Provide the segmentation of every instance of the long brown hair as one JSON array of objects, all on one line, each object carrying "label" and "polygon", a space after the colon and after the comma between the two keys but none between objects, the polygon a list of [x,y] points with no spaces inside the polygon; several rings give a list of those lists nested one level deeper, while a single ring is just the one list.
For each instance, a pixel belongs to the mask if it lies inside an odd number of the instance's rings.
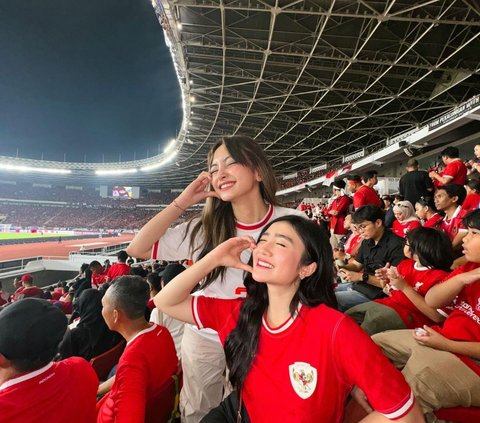
[{"label": "long brown hair", "polygon": [[[187,230],[187,234],[193,221],[198,218],[192,229],[189,242],[192,254],[200,250],[199,259],[203,257],[221,243],[236,235],[236,222],[231,203],[209,196],[201,213],[190,221]],[[261,179],[259,183],[260,191],[262,197],[267,204],[277,205],[276,197],[277,183],[273,170],[261,146],[249,136],[237,136],[221,138],[210,150],[208,156],[208,168],[210,168],[215,151],[222,145],[226,147],[232,158],[238,163],[258,172]],[[223,267],[218,267],[208,275],[200,288],[205,288],[221,275],[222,279],[227,268]],[[203,237],[203,242],[194,249],[195,242],[198,235]]]}]

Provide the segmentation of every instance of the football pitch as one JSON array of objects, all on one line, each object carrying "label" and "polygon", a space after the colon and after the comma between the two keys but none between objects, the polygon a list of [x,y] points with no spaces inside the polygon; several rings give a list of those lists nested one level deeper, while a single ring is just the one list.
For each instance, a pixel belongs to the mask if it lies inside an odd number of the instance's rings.
[{"label": "football pitch", "polygon": [[62,237],[62,240],[75,235],[60,234],[52,233],[47,233],[42,235],[41,233],[32,233],[18,232],[20,233],[12,232],[0,232],[0,240],[4,240],[27,239],[34,239],[41,238],[39,239],[52,238],[57,238]]}]

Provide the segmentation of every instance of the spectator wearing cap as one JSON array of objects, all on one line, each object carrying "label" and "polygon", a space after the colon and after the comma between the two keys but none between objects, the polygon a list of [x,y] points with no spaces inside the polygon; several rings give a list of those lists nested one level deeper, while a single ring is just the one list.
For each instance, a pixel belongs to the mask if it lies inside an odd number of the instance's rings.
[{"label": "spectator wearing cap", "polygon": [[433,183],[427,172],[423,170],[419,170],[419,166],[417,160],[413,158],[408,160],[406,167],[407,173],[400,178],[399,185],[399,193],[414,206],[421,197],[431,196],[433,191]]},{"label": "spectator wearing cap", "polygon": [[[115,377],[110,391],[97,403],[97,423],[118,423],[122,422],[135,423],[152,423],[159,420],[155,413],[158,408],[158,392],[177,370],[178,362],[172,337],[165,327],[147,322],[145,318],[145,311],[149,295],[149,287],[145,280],[137,276],[120,276],[108,289],[102,299],[103,308],[102,313],[108,328],[121,334],[127,340],[127,345],[119,361]],[[99,392],[103,391],[101,384]]]},{"label": "spectator wearing cap", "polygon": [[33,276],[30,274],[24,274],[20,279],[22,286],[16,290],[13,297],[13,301],[17,301],[21,299],[30,297],[37,298],[43,298],[43,290],[38,287],[33,285]]},{"label": "spectator wearing cap", "polygon": [[344,227],[344,222],[345,218],[348,213],[351,202],[351,199],[346,195],[345,190],[346,183],[341,179],[337,179],[332,183],[333,195],[333,199],[326,211],[330,218],[329,224],[330,236],[330,242],[333,248],[337,248],[340,238],[346,233],[346,229]]},{"label": "spectator wearing cap", "polygon": [[120,276],[126,275],[130,275],[130,270],[131,268],[126,262],[128,258],[128,254],[123,249],[117,253],[117,258],[118,262],[114,264],[107,269],[105,274],[105,278],[106,282],[109,282]]},{"label": "spectator wearing cap", "polygon": [[381,207],[381,202],[380,198],[377,193],[373,188],[378,182],[378,173],[372,170],[371,171],[367,171],[362,174],[361,179],[363,184],[356,190],[353,196],[353,206],[355,210],[363,206],[368,205],[372,205],[377,207]]},{"label": "spectator wearing cap", "polygon": [[464,163],[459,157],[459,150],[455,147],[446,147],[441,153],[441,157],[443,162],[446,166],[440,174],[435,171],[430,171],[429,175],[433,180],[435,186],[440,186],[448,184],[452,184],[465,185],[467,173],[467,169]]},{"label": "spectator wearing cap", "polygon": [[67,327],[67,320],[64,314],[56,307],[43,299],[26,298],[5,308],[0,314],[0,421],[5,422],[37,423],[41,422],[58,423],[95,423],[95,405],[98,380],[94,371],[84,358],[74,357],[56,363],[52,362]]},{"label": "spectator wearing cap", "polygon": [[[161,312],[158,308],[154,308],[150,316],[150,321],[164,326],[168,329],[173,338],[178,359],[181,360],[181,346],[184,330],[184,322],[178,320],[166,314]],[[151,299],[165,286],[178,275],[185,270],[185,266],[175,263],[167,265],[167,266],[160,275],[160,289],[156,292],[151,288]],[[150,283],[149,279],[146,280]]]}]

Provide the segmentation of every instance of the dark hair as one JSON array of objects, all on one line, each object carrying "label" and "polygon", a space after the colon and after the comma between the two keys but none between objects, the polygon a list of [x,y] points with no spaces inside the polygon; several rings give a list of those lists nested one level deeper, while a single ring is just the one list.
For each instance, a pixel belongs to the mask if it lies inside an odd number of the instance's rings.
[{"label": "dark hair", "polygon": [[404,201],[405,200],[404,196],[399,194],[395,194],[394,196],[394,200],[400,201]]},{"label": "dark hair", "polygon": [[147,282],[142,278],[138,276],[121,276],[110,286],[107,292],[113,307],[121,310],[132,320],[144,317],[147,303],[149,299],[149,287]]},{"label": "dark hair", "polygon": [[449,146],[450,147],[446,147],[443,151],[442,149],[441,155],[442,157],[446,156],[450,158],[458,158],[459,156],[459,149],[455,147]]},{"label": "dark hair", "polygon": [[477,179],[471,179],[466,182],[466,185],[471,189],[477,193],[480,193],[480,181]]},{"label": "dark hair", "polygon": [[355,224],[359,224],[365,221],[369,221],[374,222],[380,219],[384,224],[385,215],[384,211],[380,208],[376,206],[372,205],[365,205],[360,207],[353,213],[352,218],[352,222]]},{"label": "dark hair", "polygon": [[126,251],[122,250],[117,253],[117,257],[118,261],[125,263],[128,258],[128,255]]},{"label": "dark hair", "polygon": [[434,211],[437,211],[434,200],[434,198],[430,196],[423,196],[419,198],[416,203],[420,204],[423,207],[428,207]]},{"label": "dark hair", "polygon": [[89,268],[89,264],[87,263],[83,263],[80,268],[80,272],[84,273],[86,270],[87,269]]},{"label": "dark hair", "polygon": [[[211,149],[208,156],[208,166],[210,167],[215,152],[220,146],[224,145],[233,159],[240,164],[258,172],[261,178],[259,185],[261,195],[265,202],[272,205],[277,205],[276,195],[277,183],[273,169],[262,147],[249,136],[236,136],[221,138]],[[192,252],[200,251],[198,259],[203,257],[214,248],[226,240],[236,235],[236,224],[231,203],[214,197],[208,197],[198,220],[193,226],[189,239],[191,249],[195,245],[198,234],[202,233],[202,244]],[[203,289],[219,277],[223,278],[226,270],[224,267],[218,267],[207,276],[202,284]],[[188,233],[193,220],[191,220],[188,225],[186,233]]]},{"label": "dark hair", "polygon": [[91,269],[97,267],[102,266],[100,262],[96,260],[95,260],[91,262],[90,261],[89,268]]},{"label": "dark hair", "polygon": [[146,278],[147,282],[151,285],[152,290],[156,292],[160,292],[161,288],[161,280],[160,275],[156,272],[152,272],[148,274]]},{"label": "dark hair", "polygon": [[437,187],[437,190],[444,190],[447,194],[449,198],[457,197],[457,204],[459,205],[463,204],[464,201],[466,197],[466,191],[463,185],[457,184],[448,184]]},{"label": "dark hair", "polygon": [[355,174],[351,175],[348,175],[347,178],[348,181],[352,181],[357,183],[361,183],[362,181],[360,176]]},{"label": "dark hair", "polygon": [[464,227],[467,228],[475,229],[480,230],[480,209],[476,209],[468,213],[462,220]]},{"label": "dark hair", "polygon": [[148,272],[141,266],[131,266],[130,269],[129,274],[134,276],[138,276],[144,278],[146,277]]},{"label": "dark hair", "polygon": [[374,170],[369,170],[362,173],[361,178],[362,179],[364,183],[378,175],[378,172]]},{"label": "dark hair", "polygon": [[444,232],[428,227],[417,227],[407,233],[405,237],[408,242],[410,250],[412,253],[417,255],[422,266],[429,267],[446,271],[451,271],[451,267],[454,257],[451,240],[449,238]]},{"label": "dark hair", "polygon": [[[275,222],[287,222],[292,226],[304,244],[304,253],[302,257],[302,264],[307,265],[313,262],[317,263],[317,268],[312,275],[301,280],[297,291],[290,304],[290,312],[293,317],[296,312],[299,303],[309,307],[313,307],[323,304],[336,308],[337,304],[334,292],[334,271],[332,250],[327,236],[324,230],[314,223],[296,215],[287,215],[274,220],[264,227],[259,237]],[[240,388],[251,366],[257,350],[263,315],[269,303],[267,284],[255,282],[251,274],[247,274],[244,281],[247,291],[247,296],[242,304],[239,317],[236,326],[227,338],[224,346],[227,364],[230,371],[229,379],[234,388]]]}]

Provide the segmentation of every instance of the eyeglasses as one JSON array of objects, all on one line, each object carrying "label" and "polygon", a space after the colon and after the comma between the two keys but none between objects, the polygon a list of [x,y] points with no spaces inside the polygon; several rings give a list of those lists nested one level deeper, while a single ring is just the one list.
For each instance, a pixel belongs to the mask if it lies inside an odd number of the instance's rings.
[{"label": "eyeglasses", "polygon": [[369,223],[357,225],[356,227],[357,231],[361,232],[365,230],[371,223],[372,225],[372,222],[369,222]]}]

